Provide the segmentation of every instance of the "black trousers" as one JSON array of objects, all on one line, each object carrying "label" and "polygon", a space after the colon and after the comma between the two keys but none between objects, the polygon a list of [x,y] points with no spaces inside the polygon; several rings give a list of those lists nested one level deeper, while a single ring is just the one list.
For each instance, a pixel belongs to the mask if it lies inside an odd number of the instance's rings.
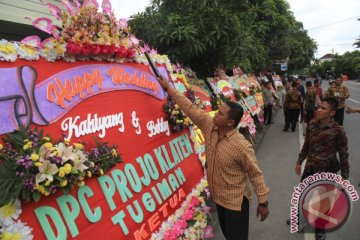
[{"label": "black trousers", "polygon": [[265,105],[264,108],[264,123],[266,124],[270,124],[272,121],[272,106],[270,103],[269,105]]},{"label": "black trousers", "polygon": [[299,117],[300,111],[299,109],[286,109],[285,112],[285,125],[284,129],[287,130],[288,130],[291,124],[291,130],[295,131],[297,122]]},{"label": "black trousers", "polygon": [[224,236],[228,240],[248,240],[249,222],[249,203],[248,198],[244,197],[242,202],[241,211],[236,211],[227,209],[217,204],[216,204],[218,215],[220,226]]},{"label": "black trousers", "polygon": [[342,126],[343,126],[344,118],[344,112],[345,108],[339,108],[338,110],[337,108],[336,114],[334,116],[334,120]]},{"label": "black trousers", "polygon": [[309,123],[311,119],[312,120],[314,117],[314,115],[315,111],[313,110],[306,110],[306,123]]}]

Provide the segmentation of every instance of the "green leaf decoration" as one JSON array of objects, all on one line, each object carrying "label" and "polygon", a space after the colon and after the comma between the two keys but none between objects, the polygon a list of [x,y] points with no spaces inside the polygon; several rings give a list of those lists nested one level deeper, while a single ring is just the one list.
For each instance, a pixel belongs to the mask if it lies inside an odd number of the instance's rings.
[{"label": "green leaf decoration", "polygon": [[10,160],[6,160],[0,164],[0,192],[1,190],[0,199],[0,207],[9,203],[10,202],[14,201],[20,194],[22,185],[21,179],[15,175],[16,171],[16,165],[15,161]]},{"label": "green leaf decoration", "polygon": [[32,194],[32,197],[35,202],[38,202],[40,200],[41,196],[41,195],[38,191],[34,191]]}]

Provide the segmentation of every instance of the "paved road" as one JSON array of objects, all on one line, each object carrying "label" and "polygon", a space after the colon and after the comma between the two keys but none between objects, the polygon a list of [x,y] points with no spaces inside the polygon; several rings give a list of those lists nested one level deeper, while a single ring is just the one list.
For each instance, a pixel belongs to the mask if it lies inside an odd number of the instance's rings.
[{"label": "paved road", "polygon": [[[296,132],[282,132],[284,119],[281,109],[274,117],[274,124],[270,126],[265,135],[263,140],[257,149],[257,156],[260,166],[263,170],[265,175],[265,179],[271,191],[269,198],[270,206],[270,214],[268,219],[264,222],[260,223],[256,216],[257,199],[255,198],[251,201],[250,214],[250,233],[249,240],[265,240],[314,239],[313,234],[291,234],[289,227],[286,223],[286,220],[289,216],[290,200],[293,189],[299,182],[299,178],[294,172],[295,163],[303,140],[302,127],[296,129]],[[360,181],[360,148],[359,144],[360,140],[360,114],[346,114],[344,123],[349,142],[350,164],[350,181],[355,187],[360,194],[360,187],[357,186]],[[360,201],[353,202],[353,209],[351,217],[343,227],[335,232],[327,233],[327,240],[360,240]],[[350,89],[351,97],[347,102],[349,106],[360,107],[360,82],[349,81],[344,84]],[[218,224],[215,233],[214,240],[220,240],[224,239]],[[323,80],[323,90],[327,89],[328,82]]]}]

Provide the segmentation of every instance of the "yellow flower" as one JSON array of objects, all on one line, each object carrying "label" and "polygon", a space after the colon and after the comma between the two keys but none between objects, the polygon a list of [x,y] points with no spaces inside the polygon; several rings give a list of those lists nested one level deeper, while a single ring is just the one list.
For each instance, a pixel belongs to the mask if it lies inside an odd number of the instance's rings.
[{"label": "yellow flower", "polygon": [[70,174],[72,169],[72,165],[68,163],[67,162],[64,166],[64,170],[65,174]]},{"label": "yellow flower", "polygon": [[99,169],[99,174],[102,176],[104,173],[103,169]]},{"label": "yellow flower", "polygon": [[38,185],[37,188],[38,191],[42,193],[43,191],[44,193],[45,189],[43,185]]},{"label": "yellow flower", "polygon": [[26,143],[30,141],[28,139],[24,139],[24,143]]},{"label": "yellow flower", "polygon": [[67,179],[64,179],[64,180],[60,182],[60,186],[63,187],[65,187],[68,183]]},{"label": "yellow flower", "polygon": [[35,153],[32,153],[30,157],[31,160],[34,161],[34,162],[39,160],[39,155]]},{"label": "yellow flower", "polygon": [[92,173],[89,171],[87,171],[87,175],[89,178],[92,177]]},{"label": "yellow flower", "polygon": [[1,235],[1,239],[4,240],[20,240],[22,239],[22,235],[19,233],[3,232]]},{"label": "yellow flower", "polygon": [[37,167],[40,167],[44,164],[40,162],[37,162],[33,164]]},{"label": "yellow flower", "polygon": [[115,157],[118,155],[116,149],[112,149],[111,152],[112,156]]},{"label": "yellow flower", "polygon": [[67,146],[68,144],[69,146],[70,140],[65,138],[64,141],[64,142]]},{"label": "yellow flower", "polygon": [[176,103],[174,107],[175,110],[179,109],[179,107]]},{"label": "yellow flower", "polygon": [[76,150],[77,149],[83,149],[83,145],[79,143],[73,143],[73,144]]},{"label": "yellow flower", "polygon": [[2,217],[11,217],[15,214],[16,210],[16,207],[14,203],[10,203],[6,205],[5,205],[2,207],[0,209]]},{"label": "yellow flower", "polygon": [[59,171],[58,176],[60,177],[64,177],[65,176],[65,172],[63,168],[60,168]]},{"label": "yellow flower", "polygon": [[45,191],[44,194],[45,196],[49,196],[50,194],[50,192],[49,191]]},{"label": "yellow flower", "polygon": [[46,142],[44,145],[47,149],[51,149],[53,146],[54,145],[50,142]]},{"label": "yellow flower", "polygon": [[81,187],[85,185],[85,182],[83,181],[81,181],[77,183],[79,187]]},{"label": "yellow flower", "polygon": [[80,181],[84,180],[84,176],[80,176],[82,175],[78,176],[78,180],[80,180]]},{"label": "yellow flower", "polygon": [[32,147],[32,142],[30,141],[26,143],[23,147],[24,150],[26,150]]},{"label": "yellow flower", "polygon": [[48,142],[50,142],[50,138],[49,137],[45,137],[42,139]]},{"label": "yellow flower", "polygon": [[0,150],[4,149],[3,148],[3,145],[1,143],[0,145]]},{"label": "yellow flower", "polygon": [[47,180],[44,185],[47,186],[49,186],[52,182],[53,181]]},{"label": "yellow flower", "polygon": [[95,164],[94,162],[90,162],[92,168],[93,166],[94,168]]}]

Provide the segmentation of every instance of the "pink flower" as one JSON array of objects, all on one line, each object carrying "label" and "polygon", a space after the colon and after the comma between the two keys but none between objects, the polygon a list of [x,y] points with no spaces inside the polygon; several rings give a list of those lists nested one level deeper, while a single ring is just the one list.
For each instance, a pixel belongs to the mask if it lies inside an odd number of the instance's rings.
[{"label": "pink flower", "polygon": [[110,51],[109,47],[111,46],[106,45],[102,45],[101,48],[101,53],[104,54],[108,54]]},{"label": "pink flower", "polygon": [[92,54],[97,55],[101,52],[101,47],[99,45],[95,44],[94,44],[92,45],[91,46],[91,50]]},{"label": "pink flower", "polygon": [[164,235],[164,239],[175,240],[176,240],[177,236],[176,235],[172,229],[170,229],[166,231]]},{"label": "pink flower", "polygon": [[87,56],[88,55],[92,52],[92,47],[88,44],[83,44],[82,48],[81,51],[82,49],[82,54]]},{"label": "pink flower", "polygon": [[204,209],[204,213],[206,214],[210,214],[209,213],[211,210],[211,208],[207,206],[206,206],[202,209]]},{"label": "pink flower", "polygon": [[76,55],[80,54],[81,50],[81,47],[77,44],[70,42],[67,45],[67,51],[68,53]]},{"label": "pink flower", "polygon": [[190,205],[189,203],[189,206],[194,207],[200,204],[200,200],[198,198],[194,197],[191,199]]},{"label": "pink flower", "polygon": [[186,209],[182,217],[182,219],[186,221],[191,219],[193,218],[194,210],[192,209]]},{"label": "pink flower", "polygon": [[118,48],[114,45],[110,45],[109,48],[109,52],[112,54],[116,54],[118,50]]},{"label": "pink flower", "polygon": [[128,49],[127,54],[127,56],[126,57],[130,59],[134,58],[135,56],[135,51],[132,49]]},{"label": "pink flower", "polygon": [[125,58],[127,55],[127,50],[124,46],[120,46],[117,50],[117,53],[116,54],[118,58]]},{"label": "pink flower", "polygon": [[204,238],[207,239],[213,237],[213,228],[211,226],[207,226],[204,230]]}]

